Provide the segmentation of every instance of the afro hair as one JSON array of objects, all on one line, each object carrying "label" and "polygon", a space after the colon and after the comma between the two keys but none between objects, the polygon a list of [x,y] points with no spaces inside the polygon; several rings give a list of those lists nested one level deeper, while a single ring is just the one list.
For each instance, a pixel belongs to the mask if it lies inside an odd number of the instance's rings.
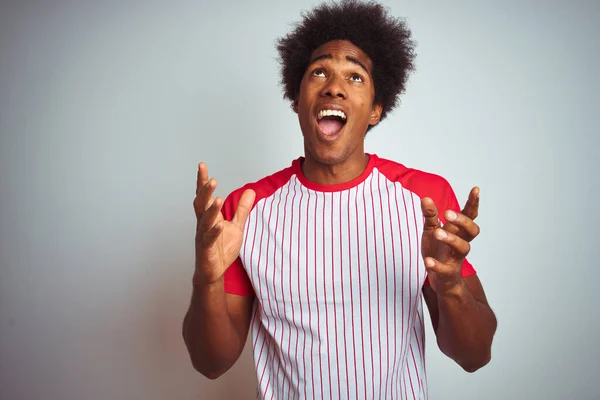
[{"label": "afro hair", "polygon": [[324,3],[310,11],[301,13],[303,18],[288,35],[277,40],[277,48],[280,58],[281,83],[284,89],[284,97],[293,103],[298,96],[302,78],[309,63],[312,52],[325,43],[335,40],[347,40],[364,51],[373,61],[373,78],[375,90],[374,103],[382,106],[381,121],[398,104],[400,94],[404,92],[408,76],[414,69],[414,43],[411,38],[411,33],[404,21],[390,16],[381,4],[354,0],[343,0],[335,3]]}]

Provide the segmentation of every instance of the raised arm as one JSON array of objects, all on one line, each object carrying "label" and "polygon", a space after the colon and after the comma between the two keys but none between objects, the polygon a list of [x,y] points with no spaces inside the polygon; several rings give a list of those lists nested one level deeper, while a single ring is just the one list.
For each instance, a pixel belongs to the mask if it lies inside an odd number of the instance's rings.
[{"label": "raised arm", "polygon": [[422,208],[425,219],[422,247],[422,251],[430,284],[423,289],[424,297],[430,313],[438,344],[443,353],[454,360],[466,371],[473,372],[487,364],[491,358],[491,346],[497,323],[496,318],[488,303],[479,278],[475,275],[463,278],[461,273],[463,262],[470,249],[470,243],[479,233],[479,228],[474,221],[478,214],[479,196],[479,188],[473,188],[466,205],[461,213],[446,210],[445,217],[447,222],[442,228],[439,222],[438,211],[433,201],[427,197],[422,200]]},{"label": "raised arm", "polygon": [[183,322],[183,337],[194,368],[210,379],[215,379],[227,371],[238,359],[243,349],[248,333],[254,297],[250,296],[240,296],[224,293],[224,274],[228,267],[237,259],[241,245],[245,223],[254,201],[255,193],[249,189],[241,195],[235,214],[230,222],[225,220],[221,212],[224,201],[220,198],[212,198],[218,182],[208,178],[207,166],[200,162],[198,169],[196,197],[194,201],[194,207],[197,219],[197,225],[195,243],[196,259],[193,280],[193,291],[189,308]]}]

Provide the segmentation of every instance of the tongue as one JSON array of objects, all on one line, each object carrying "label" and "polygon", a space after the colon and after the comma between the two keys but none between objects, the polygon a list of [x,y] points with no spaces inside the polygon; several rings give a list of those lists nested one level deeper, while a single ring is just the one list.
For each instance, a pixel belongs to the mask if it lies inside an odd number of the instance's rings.
[{"label": "tongue", "polygon": [[318,123],[321,130],[327,135],[333,135],[337,133],[342,129],[343,125],[342,121],[337,118],[333,118],[323,117]]}]

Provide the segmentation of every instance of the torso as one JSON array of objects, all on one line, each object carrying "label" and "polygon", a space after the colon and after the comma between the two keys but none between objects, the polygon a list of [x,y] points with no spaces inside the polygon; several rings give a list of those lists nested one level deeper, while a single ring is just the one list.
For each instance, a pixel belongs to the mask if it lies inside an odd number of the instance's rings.
[{"label": "torso", "polygon": [[289,168],[271,177],[271,182],[262,182],[269,190],[255,187],[259,196],[247,222],[240,257],[256,295],[251,327],[259,398],[291,399],[320,398],[332,399],[343,398],[427,398],[424,351],[424,319],[421,296],[426,273],[420,253],[420,243],[423,225],[419,193],[427,186],[437,186],[443,178],[406,168],[398,164],[372,156],[365,173],[349,184],[326,187],[312,184],[301,175],[298,160]]}]

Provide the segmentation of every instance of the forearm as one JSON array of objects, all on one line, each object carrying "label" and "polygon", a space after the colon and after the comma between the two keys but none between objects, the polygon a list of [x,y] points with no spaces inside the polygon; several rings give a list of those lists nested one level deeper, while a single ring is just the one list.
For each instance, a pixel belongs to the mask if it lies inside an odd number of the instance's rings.
[{"label": "forearm", "polygon": [[195,285],[189,309],[184,319],[183,328],[183,335],[193,366],[201,373],[210,379],[214,379],[226,372],[237,360],[244,346],[244,338],[241,337],[228,313],[224,289],[222,280],[210,285]]},{"label": "forearm", "polygon": [[439,315],[437,331],[437,341],[442,352],[453,359],[467,371],[473,372],[487,364],[491,358],[491,346],[497,323],[495,316],[488,304],[476,300],[465,283],[461,281],[456,290],[437,296]]}]

